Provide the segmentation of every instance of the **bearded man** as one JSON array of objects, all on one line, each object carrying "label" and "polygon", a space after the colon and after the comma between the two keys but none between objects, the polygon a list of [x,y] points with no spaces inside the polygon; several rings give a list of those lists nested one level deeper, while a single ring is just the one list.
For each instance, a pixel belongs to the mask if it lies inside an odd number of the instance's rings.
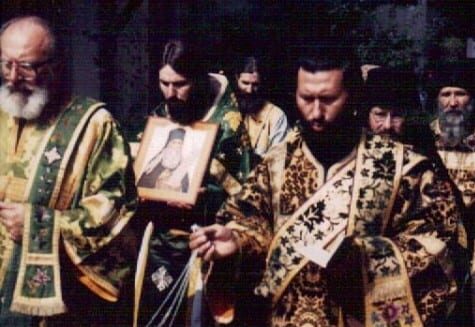
[{"label": "bearded man", "polygon": [[473,73],[469,66],[451,65],[440,68],[432,77],[432,91],[437,110],[437,118],[430,124],[435,137],[435,143],[439,154],[448,171],[450,176],[461,193],[466,208],[471,211],[475,203],[475,143],[473,105],[474,80]]},{"label": "bearded man", "polygon": [[[473,69],[469,64],[456,63],[445,65],[436,70],[430,78],[431,96],[435,101],[437,117],[430,125],[435,138],[435,147],[455,186],[459,191],[464,212],[464,222],[468,235],[468,248],[472,253],[471,279],[473,284],[474,271],[473,250],[474,229],[473,216],[475,212],[475,128],[473,110],[473,100],[475,81]],[[457,315],[464,318],[463,322],[459,320],[456,324],[472,325],[475,318],[474,305],[474,293],[467,288],[465,298],[459,301],[462,312]],[[470,308],[470,295],[473,303]],[[471,309],[471,318],[465,316],[470,316]]]},{"label": "bearded man", "polygon": [[249,134],[251,145],[255,153],[261,157],[274,145],[280,143],[285,137],[288,127],[287,117],[283,111],[277,106],[264,98],[262,88],[263,80],[266,76],[263,76],[259,61],[254,57],[245,57],[237,65],[235,72],[236,96],[240,110],[243,116],[245,126]]},{"label": "bearded man", "polygon": [[[219,128],[213,147],[208,165],[196,204],[192,205],[172,201],[166,202],[142,202],[139,209],[142,222],[153,221],[154,231],[151,237],[149,254],[143,282],[143,293],[140,305],[139,324],[146,324],[151,321],[153,315],[177,284],[181,282],[189,288],[187,300],[177,302],[179,309],[175,323],[178,327],[190,324],[192,319],[205,324],[207,315],[202,301],[193,295],[202,293],[196,288],[201,279],[200,264],[195,265],[191,277],[180,282],[180,275],[186,267],[191,254],[187,245],[192,224],[207,225],[214,222],[215,214],[227,196],[238,193],[251,165],[250,158],[252,152],[235,97],[225,76],[220,74],[209,74],[203,58],[200,54],[204,49],[198,49],[194,43],[180,40],[170,40],[164,47],[161,64],[158,71],[158,82],[164,101],[154,110],[153,115],[165,117],[184,126],[200,121],[218,124]],[[167,318],[163,311],[155,316],[153,320],[157,322]],[[165,307],[173,313],[173,308]]]},{"label": "bearded man", "polygon": [[[443,71],[439,72],[437,77],[439,86],[437,87],[436,106],[438,118],[432,122],[432,128],[437,138],[436,142],[439,149],[448,149],[452,152],[474,152],[475,146],[473,132],[473,84],[475,81],[471,76],[473,73],[469,70],[461,70],[461,68],[455,68],[451,71],[445,70],[451,68],[447,68]],[[472,199],[466,198],[464,203],[469,204],[473,203]]]},{"label": "bearded man", "polygon": [[[224,258],[238,264],[242,256],[267,257],[262,280],[254,292],[269,301],[270,309],[267,324],[273,326],[425,326],[438,324],[452,307],[457,288],[451,269],[451,265],[459,215],[449,181],[438,175],[427,158],[413,152],[406,146],[379,135],[360,135],[361,128],[354,116],[361,82],[360,73],[347,57],[348,51],[339,47],[307,48],[296,69],[297,86],[295,96],[301,124],[289,132],[284,142],[272,149],[251,173],[241,192],[228,200],[218,214],[219,220],[227,224],[204,227],[190,236],[190,247],[206,260],[214,260],[213,272],[208,281],[208,294],[220,293],[212,284],[215,271],[219,280]],[[222,308],[214,313],[218,319],[223,312]]]},{"label": "bearded man", "polygon": [[[0,326],[67,325],[115,325],[124,318],[123,311],[115,304],[124,281],[131,271],[131,262],[134,258],[133,243],[122,246],[128,234],[126,227],[135,210],[136,194],[128,149],[115,121],[102,103],[89,98],[69,95],[65,87],[67,82],[62,74],[60,59],[62,55],[59,41],[46,21],[38,17],[28,16],[13,19],[5,23],[0,31],[1,71],[3,81],[0,91],[0,205]],[[107,312],[121,312],[115,318]]]},{"label": "bearded man", "polygon": [[364,112],[368,114],[368,128],[371,133],[380,134],[387,134],[399,140],[403,138],[406,119],[410,112],[418,110],[416,83],[415,75],[407,71],[399,70],[383,67],[377,67],[370,70],[367,74],[362,97],[363,99]]}]

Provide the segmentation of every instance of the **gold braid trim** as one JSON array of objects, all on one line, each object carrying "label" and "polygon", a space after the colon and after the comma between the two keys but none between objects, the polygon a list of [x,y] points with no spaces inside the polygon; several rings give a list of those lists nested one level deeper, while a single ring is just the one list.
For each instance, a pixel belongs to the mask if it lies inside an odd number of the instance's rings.
[{"label": "gold braid trim", "polygon": [[78,278],[81,283],[87,287],[94,293],[103,299],[110,302],[117,302],[119,297],[119,290],[110,283],[103,278],[98,274],[94,272],[91,268],[87,267],[88,266],[77,265],[77,267],[83,275]]},{"label": "gold braid trim", "polygon": [[[21,250],[21,261],[19,266],[19,270],[14,291],[12,304],[10,310],[14,312],[18,312],[26,315],[39,316],[50,316],[65,313],[67,309],[63,301],[62,296],[59,261],[59,244],[60,230],[58,212],[54,212],[54,223],[52,241],[52,253],[45,254],[31,253],[28,251],[30,246],[30,226],[32,207],[29,203],[25,207],[25,221],[23,233],[23,242]],[[28,283],[25,276],[26,268],[28,264],[33,264],[41,266],[49,266],[53,268],[53,281],[54,295],[46,298],[42,297],[37,298],[24,296],[22,293],[23,286]]]},{"label": "gold braid trim", "polygon": [[[386,307],[389,313],[392,309],[398,314],[395,314],[392,323],[399,322],[398,326],[424,327],[424,326],[415,304],[409,279],[404,260],[399,250],[391,240],[385,239],[390,243],[396,259],[399,264],[401,270],[399,276],[385,277],[380,277],[375,279],[374,283],[369,283],[367,272],[362,266],[363,272],[363,280],[365,288],[365,326],[368,327],[374,326],[375,322],[373,320],[377,312],[381,312],[381,306]],[[358,237],[354,240],[358,243]]]},{"label": "gold braid trim", "polygon": [[0,245],[3,249],[3,252],[0,261],[0,287],[3,287],[4,279],[7,271],[10,264],[11,257],[13,252],[14,243],[13,242],[8,235],[8,234],[3,224],[0,224]]},{"label": "gold braid trim", "polygon": [[[70,164],[70,159],[79,139],[83,132],[85,125],[89,122],[90,118],[99,108],[104,106],[104,103],[99,102],[92,105],[88,108],[86,114],[82,117],[75,130],[65,151],[58,173],[57,182],[54,188],[49,205],[49,207],[63,210],[69,207],[78,185],[73,185],[71,187],[68,191],[63,194],[59,194],[62,189],[62,182],[64,179],[67,166]],[[82,171],[86,171],[87,160],[82,161]],[[60,209],[57,202],[60,196],[62,199]],[[76,184],[81,180],[82,179],[76,179]],[[92,152],[92,148],[88,150]]]}]

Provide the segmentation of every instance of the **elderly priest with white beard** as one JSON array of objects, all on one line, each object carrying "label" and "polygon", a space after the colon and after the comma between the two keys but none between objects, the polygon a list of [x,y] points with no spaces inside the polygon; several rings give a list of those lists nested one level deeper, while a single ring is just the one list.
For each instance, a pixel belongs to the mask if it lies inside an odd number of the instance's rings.
[{"label": "elderly priest with white beard", "polygon": [[5,23],[0,31],[1,71],[3,81],[0,94],[0,326],[28,326],[43,325],[52,326],[117,325],[123,311],[116,310],[119,292],[131,270],[130,266],[134,260],[131,243],[123,245],[126,240],[130,241],[127,225],[135,210],[136,194],[128,147],[115,121],[102,103],[89,98],[72,96],[65,91],[66,80],[60,65],[61,51],[60,42],[46,21],[36,16],[13,18]]}]

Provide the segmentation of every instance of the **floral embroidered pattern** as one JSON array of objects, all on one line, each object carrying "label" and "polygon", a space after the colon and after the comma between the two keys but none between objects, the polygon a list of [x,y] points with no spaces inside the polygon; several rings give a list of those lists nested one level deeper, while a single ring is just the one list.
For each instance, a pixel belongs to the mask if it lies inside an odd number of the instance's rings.
[{"label": "floral embroidered pattern", "polygon": [[417,325],[414,315],[410,313],[409,307],[404,301],[400,300],[394,300],[392,301],[379,303],[374,306],[378,309],[371,313],[371,325],[375,327],[400,326],[413,326]]},{"label": "floral embroidered pattern", "polygon": [[378,235],[382,232],[384,221],[383,215],[387,208],[393,189],[393,180],[395,175],[396,163],[393,151],[395,143],[390,140],[373,135],[366,139],[363,146],[364,150],[359,159],[361,166],[361,173],[359,177],[360,187],[357,194],[355,218],[355,235]]},{"label": "floral embroidered pattern", "polygon": [[374,283],[378,277],[388,277],[399,276],[401,273],[401,268],[397,260],[394,258],[395,254],[390,243],[386,242],[383,238],[375,237],[366,237],[364,240],[365,250],[368,260],[368,265],[367,274],[369,283]]},{"label": "floral embroidered pattern", "polygon": [[347,224],[349,206],[351,199],[351,189],[353,182],[353,172],[350,168],[342,178],[338,179],[324,191],[318,193],[313,197],[307,201],[291,220],[293,220],[293,224],[288,224],[275,246],[271,251],[271,255],[269,256],[267,269],[264,275],[263,281],[255,291],[259,293],[265,297],[276,294],[278,290],[288,283],[290,272],[298,268],[302,261],[303,256],[295,249],[302,246],[309,246],[319,244],[323,247],[326,236],[330,234],[339,226],[343,226]]},{"label": "floral embroidered pattern", "polygon": [[295,150],[295,152],[286,168],[283,186],[281,194],[280,209],[282,214],[286,215],[291,214],[297,210],[303,202],[314,194],[317,188],[318,172],[310,161],[304,157],[301,149]]},{"label": "floral embroidered pattern", "polygon": [[273,310],[272,318],[272,326],[276,327],[299,326],[336,326],[338,323],[338,311],[327,310],[330,306],[330,301],[326,290],[327,288],[325,279],[322,275],[322,268],[314,264],[309,263],[297,274],[283,294],[281,299],[276,305]]},{"label": "floral embroidered pattern", "polygon": [[38,268],[35,276],[33,276],[32,280],[35,284],[40,286],[44,285],[51,280],[46,271],[39,268]]},{"label": "floral embroidered pattern", "polygon": [[[380,138],[371,138],[366,141],[367,163],[356,174],[352,171],[336,182],[334,186],[340,188],[346,183],[345,178],[352,180],[349,190],[355,198],[354,207],[357,214],[356,238],[365,240],[358,248],[364,252],[365,267],[372,266],[369,279],[379,281],[365,290],[379,289],[371,301],[365,302],[366,326],[419,326],[426,323],[430,325],[432,320],[444,314],[450,301],[455,295],[454,280],[449,271],[443,271],[446,264],[450,265],[450,258],[436,257],[425,249],[414,237],[420,235],[448,244],[448,240],[454,240],[458,212],[453,200],[453,193],[447,185],[434,171],[428,160],[404,147],[402,160],[403,174],[395,199],[391,213],[384,205],[392,193],[382,189],[392,187],[391,171],[397,172],[395,162],[389,152],[394,144]],[[288,227],[287,232],[292,231],[296,238],[281,237],[281,241],[275,243],[267,268],[274,280],[265,279],[258,290],[261,294],[272,296],[278,288],[283,288],[281,296],[272,308],[272,326],[338,326],[339,307],[329,293],[325,270],[311,263],[298,267],[303,260],[288,244],[297,240],[303,243],[305,229],[318,230],[317,226],[329,216],[334,217],[327,201],[316,200],[313,208],[303,211],[311,221],[303,220],[299,227]],[[289,220],[287,216],[280,216],[279,212],[269,213],[269,205],[262,213],[260,209],[251,217],[247,216],[247,207],[235,201],[232,210],[226,209],[232,219],[245,229],[239,230],[239,238],[246,245],[251,243],[261,251],[270,240],[270,232],[276,233],[282,224],[275,223],[280,219]],[[308,160],[305,155],[295,160],[303,139],[298,135],[291,139],[287,136],[285,167],[277,174],[269,174],[266,169],[259,173],[262,184],[248,186],[254,192],[261,192],[269,204],[273,196],[282,195],[281,189],[276,189],[275,184],[285,188],[289,180],[275,182],[274,178],[280,177],[291,164]],[[308,192],[308,175],[304,185],[296,183],[290,186],[296,194]],[[286,274],[291,267],[299,268],[291,280],[286,280]],[[312,194],[295,201],[298,209]],[[372,181],[374,173],[382,179],[376,184]],[[372,183],[360,183],[360,177],[367,177]],[[375,172],[371,162],[376,162],[381,171]],[[353,180],[358,181],[358,190],[352,190]],[[363,217],[362,211],[377,216]],[[288,204],[281,204],[280,208],[272,208],[277,211]],[[385,213],[377,212],[378,208],[383,208]],[[280,196],[281,201],[292,199]],[[399,286],[395,292],[394,281]],[[309,237],[310,242],[319,241]],[[388,221],[383,222],[386,214]],[[378,292],[385,288],[387,292]]]},{"label": "floral embroidered pattern", "polygon": [[43,294],[45,288],[49,288],[52,280],[51,271],[46,266],[45,268],[41,267],[36,267],[34,270],[34,274],[29,278],[26,279],[27,292],[33,296]]},{"label": "floral embroidered pattern", "polygon": [[31,240],[30,247],[32,252],[39,253],[49,253],[52,248],[52,240],[53,234],[52,230],[54,221],[53,212],[49,209],[43,207],[35,207],[33,218],[31,222],[30,227],[32,231],[30,234]]},{"label": "floral embroidered pattern", "polygon": [[475,170],[453,169],[448,169],[449,174],[450,178],[454,181],[457,187],[460,191],[463,197],[464,202],[466,206],[472,206],[475,202]]}]

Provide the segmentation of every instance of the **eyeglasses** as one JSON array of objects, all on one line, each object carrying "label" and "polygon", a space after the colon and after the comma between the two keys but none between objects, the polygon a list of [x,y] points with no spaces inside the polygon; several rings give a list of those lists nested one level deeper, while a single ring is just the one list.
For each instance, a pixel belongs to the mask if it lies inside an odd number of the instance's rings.
[{"label": "eyeglasses", "polygon": [[406,116],[404,112],[395,112],[387,110],[371,110],[370,113],[374,120],[378,122],[384,122],[389,116],[391,122],[399,123],[403,121],[405,117]]},{"label": "eyeglasses", "polygon": [[38,74],[39,69],[48,64],[53,60],[49,59],[48,60],[37,62],[16,61],[14,60],[0,60],[1,69],[3,74],[5,75],[9,74],[12,70],[14,66],[16,67],[18,74],[22,76],[26,80],[31,80],[35,78]]}]

